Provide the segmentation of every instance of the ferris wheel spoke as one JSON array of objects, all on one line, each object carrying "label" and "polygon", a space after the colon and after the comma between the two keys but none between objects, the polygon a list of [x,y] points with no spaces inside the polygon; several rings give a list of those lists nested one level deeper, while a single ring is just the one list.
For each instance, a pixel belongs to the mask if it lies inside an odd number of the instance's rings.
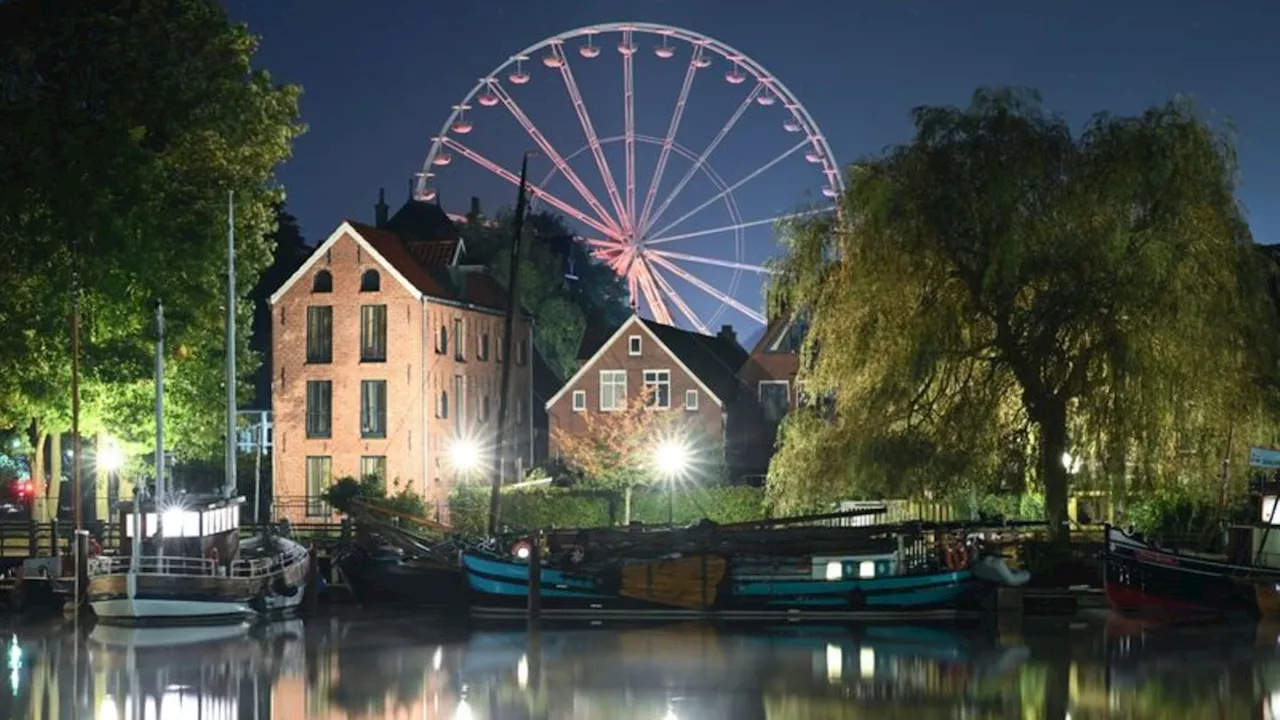
[{"label": "ferris wheel spoke", "polygon": [[831,208],[818,208],[809,210],[777,216],[769,218],[728,225],[704,230],[650,239],[645,239],[645,245],[649,246],[715,234],[734,231],[767,224],[771,224],[790,219],[832,211]]},{"label": "ferris wheel spoke", "polygon": [[697,330],[704,334],[711,334],[705,323],[696,315],[679,294],[653,265],[649,264],[648,269],[661,291],[665,293],[674,305]]},{"label": "ferris wheel spoke", "polygon": [[734,112],[704,151],[701,153],[674,188],[670,195],[666,197],[645,226],[640,229],[639,235],[644,236],[649,234],[648,229],[654,225],[675,199],[737,123],[765,86],[758,82],[753,89]]},{"label": "ferris wheel spoke", "polygon": [[617,222],[626,232],[631,230],[627,213],[606,159],[601,145],[569,64],[568,57],[560,43],[552,45],[552,52],[559,56],[559,70],[579,120],[616,213]]},{"label": "ferris wheel spoke", "polygon": [[624,91],[624,126],[626,165],[626,205],[627,221],[630,227],[636,227],[636,209],[635,205],[636,189],[635,166],[635,145],[636,141],[634,107],[634,85],[633,56],[636,49],[632,42],[632,31],[623,30],[623,45],[631,50],[623,53]]},{"label": "ferris wheel spoke", "polygon": [[721,267],[764,274],[773,273],[770,269],[763,266],[692,255],[676,252],[646,249],[645,254],[651,256],[656,256],[671,260],[677,260]]},{"label": "ferris wheel spoke", "polygon": [[655,168],[648,187],[644,204],[637,226],[642,228],[646,227],[666,165],[671,153],[687,102],[702,53],[702,46],[695,46],[690,58],[683,82]]},{"label": "ferris wheel spoke", "polygon": [[651,253],[647,256],[649,261],[662,267],[681,279],[715,298],[724,304],[729,306],[762,324],[766,324],[763,314],[750,308],[728,295],[715,288],[699,278],[676,265],[672,262],[662,257]]},{"label": "ferris wheel spoke", "polygon": [[639,278],[641,287],[651,311],[658,322],[668,325],[672,325],[672,316],[655,282],[649,266],[642,258],[637,258],[636,266],[639,271]]},{"label": "ferris wheel spoke", "polygon": [[[609,237],[618,237],[616,231],[594,219],[561,199],[532,183],[526,183],[529,192],[573,218]],[[512,172],[449,137],[442,137],[439,142],[462,156],[519,187],[520,179]]]},{"label": "ferris wheel spoke", "polygon": [[734,190],[753,179],[796,152],[812,143],[806,138],[795,145],[790,149],[777,156],[765,164],[715,195],[674,221],[652,234],[660,237],[676,226],[722,198]]},{"label": "ferris wheel spoke", "polygon": [[620,238],[624,235],[621,226],[617,223],[562,156],[528,117],[516,102],[497,80],[491,78],[487,79],[489,90],[495,95],[522,126],[556,168],[578,192],[589,206],[599,220],[613,229],[613,235]]}]

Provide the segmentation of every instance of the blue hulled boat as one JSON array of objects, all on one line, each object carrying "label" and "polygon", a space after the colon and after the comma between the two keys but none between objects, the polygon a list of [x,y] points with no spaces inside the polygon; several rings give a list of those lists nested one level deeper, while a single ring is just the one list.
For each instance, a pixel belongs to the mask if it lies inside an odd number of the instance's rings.
[{"label": "blue hulled boat", "polygon": [[[1010,571],[1000,559],[959,543],[938,542],[938,533],[904,533],[901,527],[824,528],[814,527],[741,531],[704,526],[679,530],[637,531],[602,530],[549,538],[539,576],[540,607],[545,615],[567,617],[647,616],[656,617],[716,616],[746,618],[953,616],[992,583],[1022,584],[1028,575]],[[473,549],[462,554],[473,613],[484,615],[524,614],[529,601],[529,538],[514,544],[507,553]]]}]

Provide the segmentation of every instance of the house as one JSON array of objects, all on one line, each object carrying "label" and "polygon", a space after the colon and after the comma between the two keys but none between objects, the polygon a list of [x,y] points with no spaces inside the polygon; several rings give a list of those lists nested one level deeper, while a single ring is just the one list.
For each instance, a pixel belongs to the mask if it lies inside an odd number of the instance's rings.
[{"label": "house", "polygon": [[491,451],[504,361],[502,352],[506,297],[501,285],[483,269],[462,264],[465,250],[453,224],[438,205],[411,200],[389,219],[385,201],[379,200],[374,226],[348,220],[342,223],[271,296],[272,349],[273,469],[276,516],[298,521],[332,515],[320,495],[337,477],[382,477],[390,493],[404,487],[422,494],[438,519],[448,521],[447,499],[456,482],[486,480],[492,472],[516,478],[537,459],[534,416],[542,409],[533,403],[532,319],[522,314],[516,319],[505,456],[497,469],[482,462]]},{"label": "house", "polygon": [[755,425],[759,413],[736,372],[749,359],[729,325],[712,337],[632,316],[609,335],[592,331],[585,332],[579,355],[582,360],[578,370],[545,405],[552,439],[550,450],[552,458],[559,453],[554,439],[557,432],[572,434],[586,430],[589,414],[616,411],[627,407],[628,399],[647,391],[653,411],[680,412],[689,432],[718,440],[723,449],[725,464],[732,476],[744,475],[741,426]]},{"label": "house", "polygon": [[766,469],[774,449],[778,427],[784,417],[802,401],[796,381],[799,370],[799,354],[808,326],[804,320],[785,315],[773,318],[737,374],[749,395],[753,397],[759,413],[759,424],[749,430],[753,436],[746,443],[750,449],[750,459],[746,464]]}]

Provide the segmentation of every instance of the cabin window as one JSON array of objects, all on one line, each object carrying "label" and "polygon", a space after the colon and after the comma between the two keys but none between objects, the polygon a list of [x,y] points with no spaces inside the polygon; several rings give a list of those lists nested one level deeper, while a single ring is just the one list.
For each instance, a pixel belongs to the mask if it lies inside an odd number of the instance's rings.
[{"label": "cabin window", "polygon": [[788,381],[761,381],[758,387],[759,401],[765,421],[771,424],[776,424],[785,416],[789,408],[790,398]]},{"label": "cabin window", "polygon": [[385,362],[387,354],[387,305],[363,305],[361,309],[361,362]]},{"label": "cabin window", "polygon": [[332,274],[327,270],[319,270],[313,277],[313,282],[312,293],[332,293]]},{"label": "cabin window", "polygon": [[313,364],[326,364],[332,362],[332,306],[309,306],[307,313],[306,362]]},{"label": "cabin window", "polygon": [[332,478],[331,457],[327,456],[307,456],[306,461],[306,515],[312,517],[327,516],[331,514],[330,506],[323,498],[323,493],[330,487]]},{"label": "cabin window", "polygon": [[600,411],[619,411],[624,409],[626,404],[626,370],[601,370],[600,375]]},{"label": "cabin window", "polygon": [[685,395],[684,406],[687,411],[697,411],[699,407],[699,394],[698,390],[690,389],[692,390],[686,390]]},{"label": "cabin window", "polygon": [[384,483],[386,478],[386,456],[362,456],[360,462],[360,479],[363,481],[375,481],[379,483]]},{"label": "cabin window", "polygon": [[366,438],[386,438],[386,380],[362,380],[361,385],[361,437]]},{"label": "cabin window", "polygon": [[331,438],[331,414],[332,382],[328,380],[308,380],[306,388],[306,434],[308,438]]},{"label": "cabin window", "polygon": [[628,337],[628,354],[633,357],[642,355],[642,338],[638,335],[633,335]]},{"label": "cabin window", "polygon": [[576,412],[581,412],[586,410],[586,394],[584,390],[574,390],[572,394],[572,409]]},{"label": "cabin window", "polygon": [[643,374],[646,407],[658,409],[666,409],[670,407],[670,370],[646,370]]}]

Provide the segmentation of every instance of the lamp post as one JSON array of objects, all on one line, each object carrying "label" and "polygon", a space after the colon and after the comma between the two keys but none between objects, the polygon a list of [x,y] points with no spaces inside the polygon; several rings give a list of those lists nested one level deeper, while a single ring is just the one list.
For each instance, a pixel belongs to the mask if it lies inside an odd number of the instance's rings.
[{"label": "lamp post", "polygon": [[687,447],[684,443],[674,439],[668,439],[659,443],[655,451],[654,463],[657,470],[667,487],[668,509],[668,525],[673,524],[674,509],[673,504],[674,484],[676,480],[686,472],[689,462],[689,452]]}]

